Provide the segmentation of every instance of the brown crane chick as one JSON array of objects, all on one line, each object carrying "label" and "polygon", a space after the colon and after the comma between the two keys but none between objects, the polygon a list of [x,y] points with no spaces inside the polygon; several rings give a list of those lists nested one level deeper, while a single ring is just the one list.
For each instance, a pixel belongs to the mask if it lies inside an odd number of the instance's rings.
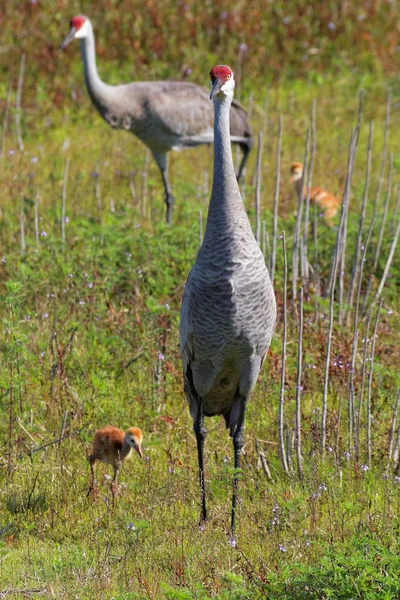
[{"label": "brown crane chick", "polygon": [[92,453],[88,458],[90,463],[91,475],[91,480],[88,494],[95,491],[94,480],[94,465],[97,460],[113,466],[114,474],[111,487],[114,500],[118,491],[118,487],[117,480],[120,469],[124,460],[130,457],[133,449],[143,458],[141,446],[142,442],[142,431],[136,427],[131,427],[125,432],[118,428],[111,426],[106,426],[96,432],[94,440]]},{"label": "brown crane chick", "polygon": [[[324,221],[329,227],[333,227],[335,218],[341,205],[341,200],[324,189],[316,187],[310,187],[310,204],[312,205],[316,204],[322,211]],[[301,185],[303,173],[303,164],[300,162],[293,162],[290,168],[291,176],[288,183],[294,184],[297,193],[299,196],[301,189]],[[307,191],[305,185],[303,194],[304,200],[306,199]]]}]

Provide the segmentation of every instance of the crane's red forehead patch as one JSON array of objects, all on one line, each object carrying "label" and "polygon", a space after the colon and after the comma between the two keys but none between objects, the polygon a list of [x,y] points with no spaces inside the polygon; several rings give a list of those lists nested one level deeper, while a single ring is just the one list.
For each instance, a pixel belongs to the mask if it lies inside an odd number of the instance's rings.
[{"label": "crane's red forehead patch", "polygon": [[78,30],[83,26],[86,21],[86,19],[84,16],[78,15],[79,16],[75,16],[71,19],[70,26]]},{"label": "crane's red forehead patch", "polygon": [[231,68],[229,66],[225,65],[217,65],[212,68],[210,72],[210,77],[213,82],[215,79],[219,79],[226,80],[233,76],[233,72]]}]

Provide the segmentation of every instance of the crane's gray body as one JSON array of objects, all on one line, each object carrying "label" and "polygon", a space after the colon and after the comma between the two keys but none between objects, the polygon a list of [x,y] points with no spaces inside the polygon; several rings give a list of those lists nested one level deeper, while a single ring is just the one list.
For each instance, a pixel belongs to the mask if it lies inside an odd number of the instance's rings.
[{"label": "crane's gray body", "polygon": [[242,200],[234,172],[229,141],[229,123],[226,119],[224,128],[221,114],[221,135],[216,131],[213,187],[204,239],[186,283],[181,312],[180,331],[180,343],[185,379],[185,386],[192,416],[195,420],[201,402],[203,413],[207,416],[223,414],[233,436],[237,422],[239,396],[247,399],[255,384],[272,337],[276,318],[276,307],[274,293],[262,253],[253,233]]},{"label": "crane's gray body", "polygon": [[[189,82],[163,81],[150,81],[110,86],[106,85],[95,95],[88,86],[89,93],[93,103],[101,116],[112,128],[128,130],[135,135],[155,153],[165,153],[171,150],[179,150],[187,147],[213,143],[214,138],[213,127],[213,107],[209,100],[209,93],[205,88]],[[251,132],[244,109],[235,102],[235,110],[231,112],[231,126],[232,140],[245,145],[250,142]]]},{"label": "crane's gray body", "polygon": [[[167,222],[171,221],[174,200],[168,178],[167,153],[172,150],[212,143],[214,138],[213,125],[214,117],[212,105],[209,101],[209,93],[205,88],[189,82],[171,81],[137,82],[112,86],[103,82],[97,72],[94,35],[90,20],[85,16],[85,36],[79,38],[86,85],[90,97],[99,114],[113,128],[126,130],[134,134],[150,149],[162,175],[165,191],[165,201],[167,205]],[[239,145],[243,154],[237,177],[241,177],[250,151],[253,144],[252,134],[247,115],[238,102],[233,102],[230,118],[231,132],[231,141]],[[70,33],[62,47],[75,37]]]}]

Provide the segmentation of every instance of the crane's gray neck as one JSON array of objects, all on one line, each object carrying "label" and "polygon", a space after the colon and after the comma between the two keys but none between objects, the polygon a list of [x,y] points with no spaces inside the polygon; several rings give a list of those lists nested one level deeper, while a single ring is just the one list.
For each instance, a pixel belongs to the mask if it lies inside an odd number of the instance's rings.
[{"label": "crane's gray neck", "polygon": [[230,140],[230,125],[229,114],[232,101],[232,97],[225,96],[221,99],[217,98],[214,99],[214,163],[213,182],[208,215],[208,222],[213,221],[219,223],[220,226],[225,225],[244,210],[239,188],[237,182],[233,163]]},{"label": "crane's gray neck", "polygon": [[87,37],[80,39],[80,47],[84,70],[84,75],[87,88],[93,102],[96,104],[96,101],[101,101],[107,93],[109,86],[100,80],[97,70],[95,48],[95,41],[92,29]]}]

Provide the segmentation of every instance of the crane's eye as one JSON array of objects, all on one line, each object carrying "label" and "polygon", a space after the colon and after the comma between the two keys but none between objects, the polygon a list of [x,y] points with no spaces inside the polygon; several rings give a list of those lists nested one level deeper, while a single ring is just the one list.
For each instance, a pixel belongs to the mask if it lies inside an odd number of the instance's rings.
[{"label": "crane's eye", "polygon": [[229,74],[227,74],[227,79],[230,79],[231,75]]}]

